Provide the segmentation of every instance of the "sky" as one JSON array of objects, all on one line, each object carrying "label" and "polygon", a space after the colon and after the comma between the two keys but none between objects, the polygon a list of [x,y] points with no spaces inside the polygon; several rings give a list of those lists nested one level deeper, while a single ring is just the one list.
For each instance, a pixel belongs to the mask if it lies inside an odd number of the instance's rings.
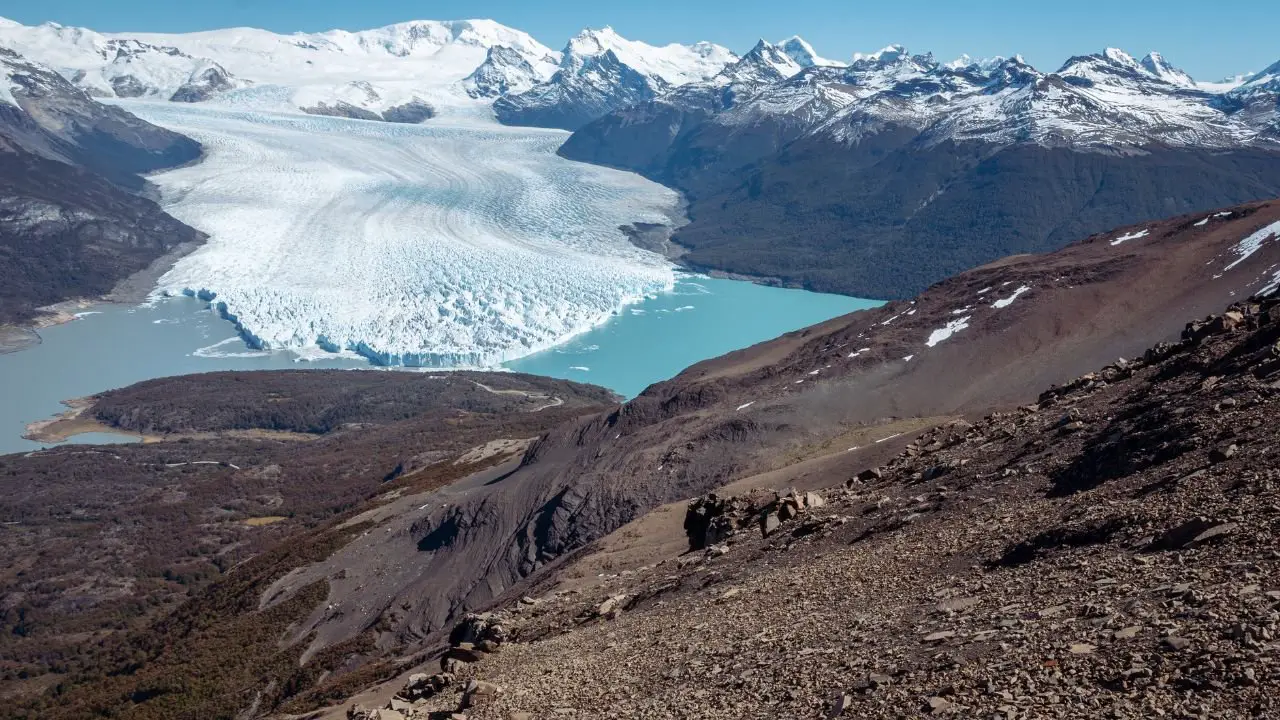
[{"label": "sky", "polygon": [[108,32],[182,32],[236,26],[260,27],[279,32],[364,29],[415,19],[490,18],[528,32],[545,44],[558,49],[581,28],[611,26],[623,36],[656,44],[709,40],[743,53],[760,37],[775,41],[799,34],[827,57],[846,60],[853,52],[870,52],[892,43],[904,44],[913,52],[931,51],[943,61],[966,53],[975,57],[1019,54],[1044,71],[1057,69],[1068,57],[1118,46],[1139,57],[1154,49],[1198,79],[1212,80],[1265,67],[1280,60],[1280,2],[1273,0],[1164,0],[1160,3],[1106,0],[996,2],[987,0],[891,2],[887,0],[735,0],[421,0],[206,0],[189,3],[159,0],[3,0],[0,15],[27,24],[50,21]]}]

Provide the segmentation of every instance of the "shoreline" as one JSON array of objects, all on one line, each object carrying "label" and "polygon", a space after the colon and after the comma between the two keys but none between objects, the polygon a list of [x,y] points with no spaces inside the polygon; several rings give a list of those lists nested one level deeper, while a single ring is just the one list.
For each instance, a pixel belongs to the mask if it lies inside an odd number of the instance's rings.
[{"label": "shoreline", "polygon": [[58,444],[64,443],[77,436],[94,433],[118,436],[139,443],[145,444],[186,439],[199,440],[219,438],[244,438],[249,439],[306,442],[315,440],[322,436],[296,432],[257,429],[178,433],[159,435],[126,430],[103,423],[91,415],[85,416],[96,404],[97,396],[88,396],[60,401],[68,409],[48,419],[31,422],[26,425],[22,438],[35,442]]},{"label": "shoreline", "polygon": [[[636,222],[622,225],[618,228],[635,247],[661,255],[680,270],[719,279],[749,282],[768,287],[819,292],[798,283],[789,283],[776,276],[747,274],[727,271],[690,262],[685,257],[693,250],[673,238],[678,230],[692,222],[688,212],[690,204],[681,191],[668,185],[662,185],[678,195],[679,205],[668,212],[668,223]],[[615,168],[629,172],[635,172],[627,168]]]},{"label": "shoreline", "polygon": [[100,433],[132,438],[139,442],[147,442],[147,437],[141,434],[121,430],[102,423],[92,416],[84,417],[84,413],[93,407],[96,399],[93,395],[61,401],[67,410],[51,418],[32,422],[27,425],[22,436],[25,440],[56,444],[65,442],[73,437],[89,433]]},{"label": "shoreline", "polygon": [[76,313],[101,304],[136,305],[147,302],[162,276],[166,273],[181,259],[198,249],[207,240],[207,235],[200,240],[179,244],[154,260],[146,267],[122,279],[105,295],[95,298],[72,298],[38,308],[39,315],[30,323],[19,325],[0,325],[0,355],[15,353],[40,345],[43,341],[38,331],[48,328],[69,323],[81,319]]}]

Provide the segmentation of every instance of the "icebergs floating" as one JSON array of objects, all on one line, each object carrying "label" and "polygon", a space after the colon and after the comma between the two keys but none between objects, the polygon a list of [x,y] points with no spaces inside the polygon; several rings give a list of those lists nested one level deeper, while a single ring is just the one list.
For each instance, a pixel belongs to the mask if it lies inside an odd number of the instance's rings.
[{"label": "icebergs floating", "polygon": [[666,223],[679,205],[675,193],[632,174],[566,161],[553,154],[565,135],[556,131],[510,129],[470,118],[412,126],[168,104],[127,103],[132,113],[200,140],[209,152],[204,162],[157,176],[168,212],[212,236],[205,246],[183,259],[161,279],[160,292],[193,294],[211,301],[255,348],[358,353],[377,363],[448,367],[491,366],[555,345],[606,320],[626,305],[673,286],[673,270],[663,258],[632,246],[618,227],[633,222]]}]

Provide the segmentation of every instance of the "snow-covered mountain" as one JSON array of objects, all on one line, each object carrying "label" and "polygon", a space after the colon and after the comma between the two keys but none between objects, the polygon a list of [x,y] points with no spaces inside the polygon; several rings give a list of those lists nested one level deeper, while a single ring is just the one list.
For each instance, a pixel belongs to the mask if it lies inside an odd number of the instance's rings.
[{"label": "snow-covered mountain", "polygon": [[623,38],[610,27],[599,30],[585,30],[570,40],[561,54],[558,70],[545,82],[498,99],[493,106],[499,121],[510,124],[560,128],[573,130],[616,109],[649,100],[670,89],[712,77],[737,58],[730,50],[708,43],[657,47]]},{"label": "snow-covered mountain", "polygon": [[70,28],[52,23],[31,27],[5,21],[0,23],[0,44],[56,69],[84,91],[96,97],[147,97],[188,101],[206,100],[211,93],[230,89],[243,84],[216,62],[205,57],[195,57],[173,46],[155,44],[134,38],[110,37],[82,28]]},{"label": "snow-covered mountain", "polygon": [[1189,77],[1154,54],[1139,62],[1120,50],[1110,49],[1098,54],[1072,57],[1056,73],[1043,73],[1016,57],[993,65],[973,64],[966,67],[935,64],[929,56],[884,55],[876,65],[850,78],[856,87],[875,90],[831,117],[820,130],[850,143],[890,126],[914,128],[929,144],[951,140],[980,140],[997,143],[1034,142],[1047,146],[1110,148],[1154,143],[1204,147],[1234,146],[1251,142],[1258,131],[1218,108],[1212,94],[1198,90]]},{"label": "snow-covered mountain", "polygon": [[648,102],[669,111],[715,115],[723,126],[742,128],[765,122],[827,134],[851,142],[890,126],[914,128],[932,142],[979,137],[996,142],[1031,140],[1051,145],[1128,146],[1152,142],[1225,147],[1274,137],[1275,67],[1238,83],[1199,83],[1155,51],[1138,60],[1118,49],[1073,57],[1055,72],[1041,72],[1017,58],[959,59],[944,64],[896,44],[840,62],[824,57],[798,35],[774,44],[762,40],[740,58],[727,48],[709,43],[656,46],[623,37],[611,28],[583,30],[556,52],[525,33],[490,20],[414,21],[365,31],[279,34],[247,27],[185,34],[107,34],[49,23],[32,27],[0,19],[0,44],[46,64],[92,95],[197,102],[413,122],[456,109],[495,114],[502,123],[576,129],[609,114]]},{"label": "snow-covered mountain", "polygon": [[1247,81],[1223,95],[1223,106],[1230,111],[1235,111],[1263,129],[1264,134],[1280,144],[1280,61],[1251,76]]},{"label": "snow-covered mountain", "polygon": [[[1071,58],[1054,73],[1041,72],[1017,56],[976,61],[968,57],[940,64],[930,54],[916,55],[895,44],[869,54],[856,54],[848,66],[837,67],[817,63],[804,67],[784,47],[761,42],[746,56],[709,80],[685,85],[653,99],[648,107],[620,109],[619,123],[651,139],[652,135],[634,122],[640,116],[662,116],[665,127],[689,129],[688,117],[672,124],[672,114],[695,114],[702,121],[723,127],[715,143],[725,142],[721,135],[748,132],[767,126],[793,140],[799,129],[850,144],[893,128],[909,129],[927,143],[974,139],[999,144],[1018,142],[1101,149],[1140,146],[1153,143],[1195,147],[1233,147],[1266,141],[1270,117],[1260,118],[1256,108],[1265,105],[1280,74],[1264,72],[1224,97],[1200,88],[1191,77],[1154,52],[1139,61],[1117,48]],[[1241,114],[1232,109],[1247,106],[1256,111]],[[615,141],[624,143],[627,131],[621,130]]]},{"label": "snow-covered mountain", "polygon": [[1158,52],[1151,52],[1142,59],[1141,66],[1148,72],[1173,85],[1188,88],[1196,88],[1197,84],[1186,72],[1173,66]]},{"label": "snow-covered mountain", "polygon": [[777,44],[793,60],[803,68],[815,66],[828,66],[837,67],[846,64],[837,61],[825,58],[819,55],[809,43],[799,36],[793,36]]},{"label": "snow-covered mountain", "polygon": [[488,20],[408,22],[367,31],[279,34],[247,27],[185,34],[107,34],[50,23],[32,27],[8,21],[0,22],[0,43],[47,64],[90,93],[102,97],[142,97],[188,101],[216,99],[224,103],[285,110],[314,109],[324,113],[380,116],[424,105],[449,104],[468,101],[462,82],[485,64],[491,49],[501,48],[504,58],[527,66],[535,81],[551,77],[560,56],[525,33]]},{"label": "snow-covered mountain", "polygon": [[609,26],[599,30],[585,29],[569,41],[564,50],[560,68],[569,68],[611,51],[624,64],[640,73],[652,78],[659,78],[670,87],[711,77],[736,58],[735,54],[726,48],[711,43],[701,42],[689,46],[674,44],[659,47],[623,38]]},{"label": "snow-covered mountain", "polygon": [[489,49],[485,61],[463,81],[468,94],[475,98],[485,97],[494,98],[508,94],[524,92],[543,79],[539,73],[529,61],[517,51],[507,46],[496,46]]},{"label": "snow-covered mountain", "polygon": [[774,278],[813,289],[886,298],[917,290],[962,269],[1012,253],[1048,250],[1075,237],[1148,218],[1272,197],[1280,192],[1280,125],[1276,110],[1278,68],[1264,72],[1229,92],[1200,85],[1156,52],[1139,60],[1117,49],[1073,57],[1052,73],[1037,69],[1019,57],[943,62],[896,45],[854,57],[848,65],[782,69],[765,43],[712,79],[678,87],[647,101],[618,109],[576,131],[560,149],[566,158],[631,169],[685,192],[693,219],[675,238],[688,251],[681,260],[695,267]]}]

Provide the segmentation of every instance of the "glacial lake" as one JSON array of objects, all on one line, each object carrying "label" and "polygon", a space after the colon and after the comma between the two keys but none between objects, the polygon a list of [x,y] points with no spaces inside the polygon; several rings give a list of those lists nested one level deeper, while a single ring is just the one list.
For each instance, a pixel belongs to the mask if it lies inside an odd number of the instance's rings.
[{"label": "glacial lake", "polygon": [[[43,343],[23,351],[0,355],[0,454],[35,450],[47,445],[22,439],[27,423],[50,418],[66,409],[61,402],[157,377],[222,370],[341,369],[376,371],[366,360],[315,353],[303,362],[292,352],[258,352],[246,347],[230,324],[207,309],[205,302],[181,296],[142,306],[102,305],[87,308],[77,321],[40,330]],[[880,304],[874,301],[695,276],[678,276],[674,291],[660,294],[623,309],[607,322],[555,348],[508,363],[511,370],[598,384],[631,398],[652,383],[669,378],[691,364],[835,317]],[[125,436],[92,434],[73,437],[72,443],[127,441]]]}]

